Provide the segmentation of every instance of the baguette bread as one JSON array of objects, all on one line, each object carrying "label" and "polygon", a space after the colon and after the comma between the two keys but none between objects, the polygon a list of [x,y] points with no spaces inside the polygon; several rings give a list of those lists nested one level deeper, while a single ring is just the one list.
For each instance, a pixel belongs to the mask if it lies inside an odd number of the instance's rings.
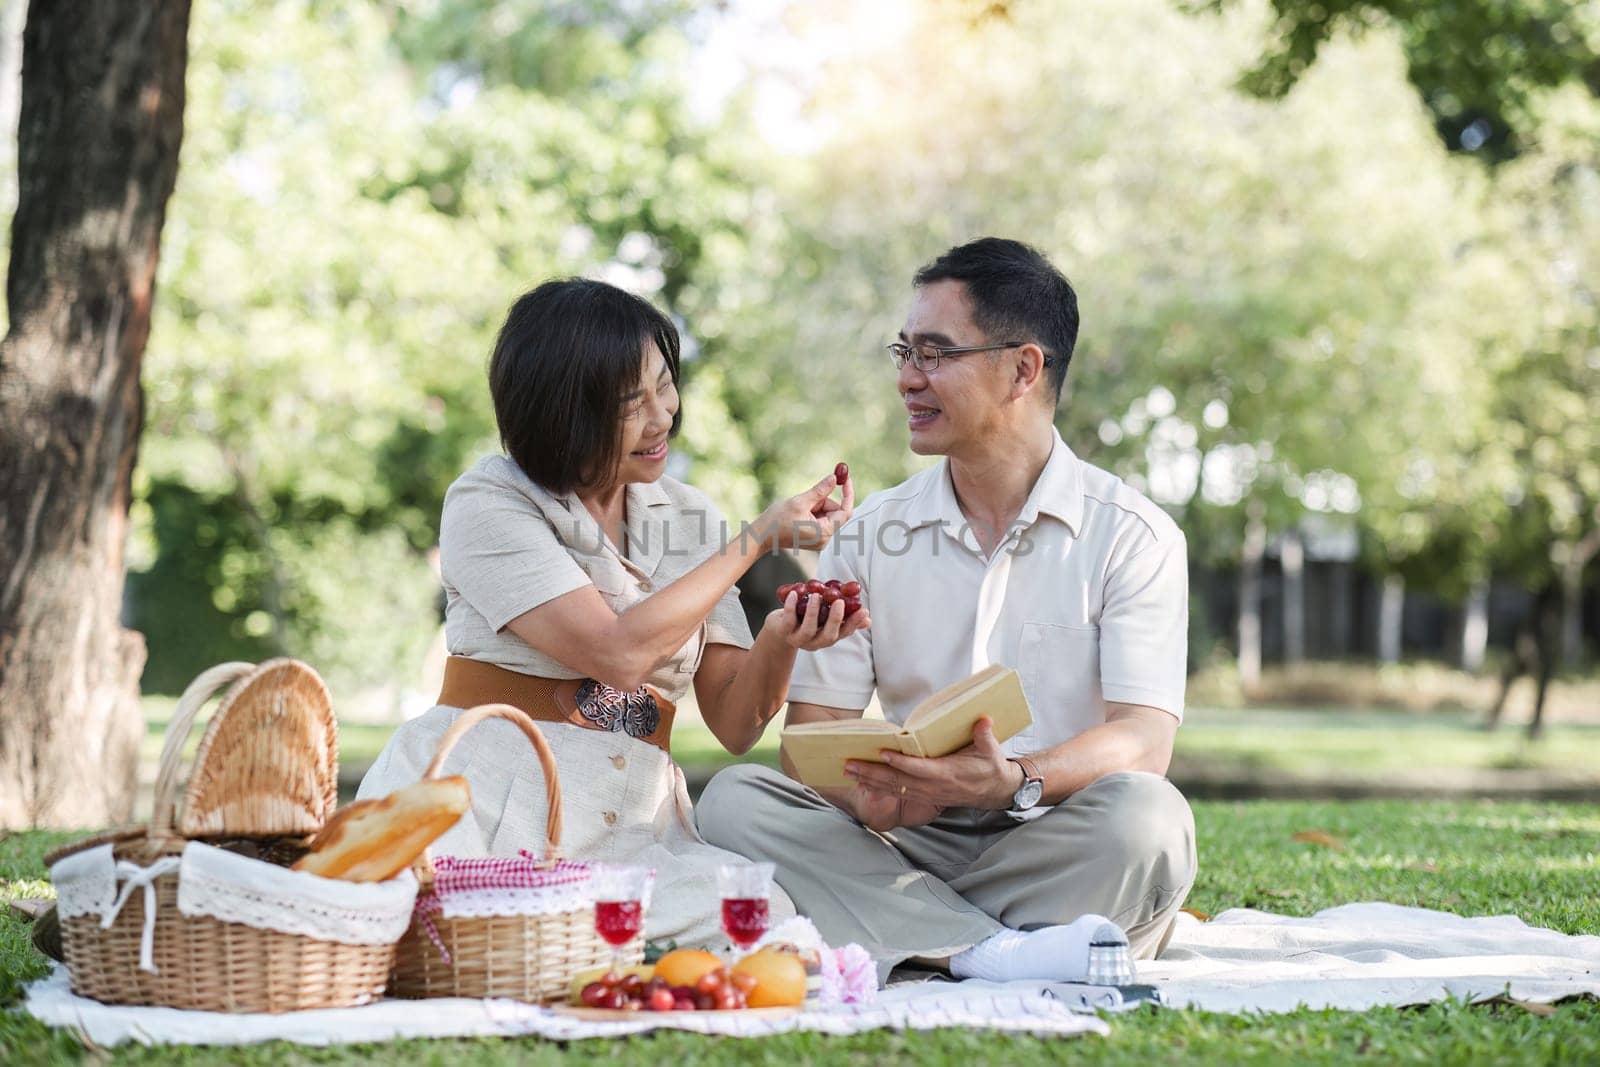
[{"label": "baguette bread", "polygon": [[413,863],[428,845],[454,825],[471,804],[470,789],[465,778],[458,776],[422,781],[383,798],[355,802],[335,812],[311,843],[311,851],[293,865],[295,870],[357,882],[386,881]]}]

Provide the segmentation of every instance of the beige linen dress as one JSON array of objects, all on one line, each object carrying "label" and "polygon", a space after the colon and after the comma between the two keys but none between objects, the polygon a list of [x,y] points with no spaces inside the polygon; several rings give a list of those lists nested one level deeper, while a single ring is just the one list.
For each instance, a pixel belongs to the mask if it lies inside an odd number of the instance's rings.
[{"label": "beige linen dress", "polygon": [[[582,677],[503,629],[513,618],[585,584],[592,584],[618,613],[697,566],[733,534],[704,494],[671,478],[626,487],[627,552],[618,549],[575,496],[551,494],[533,482],[508,457],[491,455],[460,477],[447,493],[441,527],[441,564],[445,593],[448,652],[542,678]],[[540,722],[558,763],[564,811],[561,851],[568,858],[646,865],[656,870],[655,887],[646,918],[645,937],[690,946],[723,947],[715,867],[741,858],[710,845],[697,832],[682,771],[660,748],[622,732]],[[473,809],[435,844],[434,853],[467,856],[544,851],[546,790],[533,749],[510,723],[489,720],[466,735],[445,762],[444,774],[463,774],[471,784]],[[380,797],[420,779],[443,734],[463,709],[439,705],[399,728],[364,777],[357,797]],[[735,591],[729,590],[690,639],[646,680],[674,703],[688,694],[706,644],[722,643],[749,649],[753,641]],[[774,885],[771,910],[774,923],[795,913],[786,895]]]}]

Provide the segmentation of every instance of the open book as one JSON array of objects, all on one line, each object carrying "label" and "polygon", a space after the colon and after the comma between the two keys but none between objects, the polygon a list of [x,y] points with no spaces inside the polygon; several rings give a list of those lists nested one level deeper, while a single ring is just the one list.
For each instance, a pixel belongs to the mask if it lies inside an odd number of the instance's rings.
[{"label": "open book", "polygon": [[843,773],[846,759],[880,762],[879,752],[886,749],[916,756],[943,757],[971,743],[976,719],[986,715],[992,719],[997,740],[1004,741],[1032,723],[1031,713],[1016,670],[999,665],[992,665],[929,696],[909,714],[904,726],[881,720],[855,719],[800,724],[782,729],[782,746],[801,781],[815,788],[850,787],[855,783]]}]

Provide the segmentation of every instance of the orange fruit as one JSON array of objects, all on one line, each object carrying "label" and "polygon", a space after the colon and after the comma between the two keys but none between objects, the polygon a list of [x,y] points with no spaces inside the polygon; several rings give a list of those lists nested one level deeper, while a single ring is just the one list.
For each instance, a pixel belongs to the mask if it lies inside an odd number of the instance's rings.
[{"label": "orange fruit", "polygon": [[715,955],[707,951],[692,949],[677,949],[662,955],[655,965],[654,975],[664,980],[671,986],[694,986],[702,976],[722,966],[722,961]]},{"label": "orange fruit", "polygon": [[765,949],[745,957],[734,966],[733,972],[748,974],[755,978],[757,984],[747,997],[748,1007],[801,1006],[806,996],[807,975],[804,963],[796,956],[788,953]]}]

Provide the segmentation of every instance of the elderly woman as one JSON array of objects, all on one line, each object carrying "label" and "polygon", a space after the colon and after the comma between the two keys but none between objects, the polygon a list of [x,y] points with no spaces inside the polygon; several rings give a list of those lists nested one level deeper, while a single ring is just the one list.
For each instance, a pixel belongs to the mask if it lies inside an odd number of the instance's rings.
[{"label": "elderly woman", "polygon": [[[645,935],[689,945],[718,943],[716,866],[739,858],[706,844],[696,831],[682,773],[668,754],[674,706],[693,687],[703,719],[721,743],[735,755],[749,750],[784,703],[796,650],[824,648],[870,624],[865,610],[819,622],[817,597],[798,619],[794,600],[769,614],[754,641],[732,586],[759,556],[778,547],[821,548],[850,515],[854,492],[848,481],[836,503],[832,475],[738,529],[729,529],[704,494],[663,474],[671,438],[680,426],[678,333],[668,318],[644,301],[601,282],[574,279],[543,284],[514,303],[494,348],[488,375],[504,454],[486,457],[452,484],[444,504],[440,541],[449,658],[438,705],[398,729],[360,785],[359,796],[381,796],[419,779],[442,735],[466,707],[489,702],[513,703],[535,719],[556,756],[562,788],[565,856],[651,866],[657,874]],[[543,850],[546,790],[531,748],[510,723],[490,720],[466,734],[444,767],[470,780],[474,807],[434,848],[442,854],[473,855]],[[773,919],[794,913],[782,890],[773,887]]]}]

